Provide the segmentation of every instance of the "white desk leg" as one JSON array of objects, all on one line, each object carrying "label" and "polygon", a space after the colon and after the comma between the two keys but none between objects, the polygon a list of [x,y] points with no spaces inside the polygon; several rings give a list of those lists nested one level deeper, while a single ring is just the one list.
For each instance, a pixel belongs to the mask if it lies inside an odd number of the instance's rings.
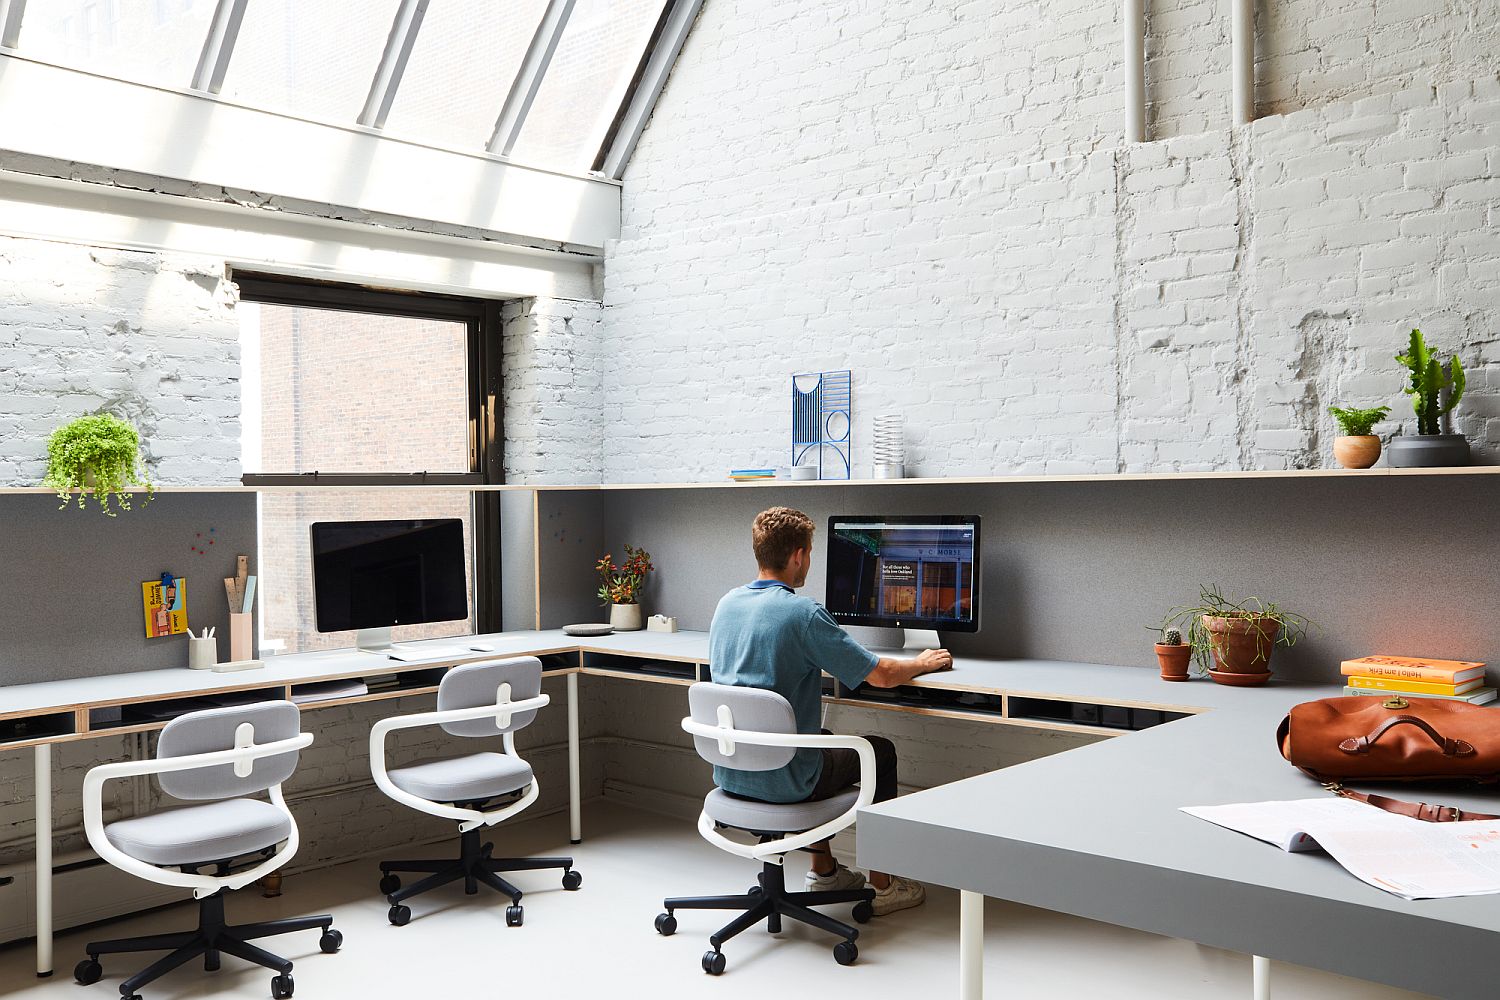
[{"label": "white desk leg", "polygon": [[36,968],[38,977],[50,977],[53,971],[52,854],[52,815],[51,744],[40,744],[34,747],[35,766],[34,801],[35,817],[35,871],[34,875],[36,948]]},{"label": "white desk leg", "polygon": [[578,674],[570,671],[567,675],[568,713],[567,717],[568,735],[569,800],[570,840],[573,845],[581,843],[579,696]]},{"label": "white desk leg", "polygon": [[983,1000],[983,945],[984,895],[969,891],[960,891],[960,928],[959,932],[960,976],[959,995],[961,1000]]},{"label": "white desk leg", "polygon": [[1267,957],[1257,956],[1252,956],[1253,982],[1253,994],[1254,1000],[1270,1000],[1271,995],[1270,986],[1270,961]]}]

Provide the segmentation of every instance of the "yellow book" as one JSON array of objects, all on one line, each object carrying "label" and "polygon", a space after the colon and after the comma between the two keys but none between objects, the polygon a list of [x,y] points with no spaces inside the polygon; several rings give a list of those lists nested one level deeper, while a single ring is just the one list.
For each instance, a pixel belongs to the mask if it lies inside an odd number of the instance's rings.
[{"label": "yellow book", "polygon": [[1360,676],[1351,676],[1346,679],[1348,686],[1372,690],[1440,695],[1460,695],[1478,688],[1483,684],[1483,678],[1477,678],[1455,684]]},{"label": "yellow book", "polygon": [[1485,663],[1475,661],[1456,661],[1385,655],[1375,655],[1342,661],[1341,673],[1346,676],[1360,676],[1454,684],[1484,676]]},{"label": "yellow book", "polygon": [[160,637],[185,633],[189,629],[185,599],[186,581],[182,578],[176,578],[170,586],[164,586],[161,580],[143,582],[142,587],[145,633],[147,638]]}]

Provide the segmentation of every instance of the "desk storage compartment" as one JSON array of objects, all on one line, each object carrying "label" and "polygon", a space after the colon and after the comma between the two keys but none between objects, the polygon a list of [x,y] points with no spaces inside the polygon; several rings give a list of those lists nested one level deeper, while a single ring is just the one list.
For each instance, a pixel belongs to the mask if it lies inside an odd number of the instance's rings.
[{"label": "desk storage compartment", "polygon": [[1183,713],[1106,704],[1013,696],[1010,700],[1010,717],[1020,720],[1044,721],[1128,731],[1138,731],[1185,717]]},{"label": "desk storage compartment", "polygon": [[690,682],[697,680],[697,665],[693,663],[649,659],[602,653],[584,653],[583,667],[614,672],[675,679]]},{"label": "desk storage compartment", "polygon": [[[438,686],[448,668],[444,667],[421,667],[367,676],[364,680],[368,693],[431,691]],[[293,690],[294,694],[299,689],[294,686]]]},{"label": "desk storage compartment", "polygon": [[894,688],[879,688],[866,684],[854,689],[843,688],[843,697],[848,700],[870,702],[873,706],[882,704],[908,708],[939,709],[983,716],[1003,717],[1003,701],[1001,695],[948,690],[917,686],[902,686]]},{"label": "desk storage compartment", "polygon": [[541,655],[537,658],[542,662],[544,672],[551,671],[572,669],[578,666],[578,655],[574,653],[554,653]]},{"label": "desk storage compartment", "polygon": [[0,746],[8,744],[68,735],[72,734],[76,731],[74,714],[70,711],[27,716],[0,720]]},{"label": "desk storage compartment", "polygon": [[148,701],[114,707],[90,709],[90,730],[98,732],[110,729],[164,723],[189,712],[276,700],[285,700],[285,688],[277,687]]}]

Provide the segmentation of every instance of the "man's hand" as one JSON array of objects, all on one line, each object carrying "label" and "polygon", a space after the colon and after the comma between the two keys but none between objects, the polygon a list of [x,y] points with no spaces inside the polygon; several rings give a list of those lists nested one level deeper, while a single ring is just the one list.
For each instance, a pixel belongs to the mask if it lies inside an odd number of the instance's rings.
[{"label": "man's hand", "polygon": [[941,671],[953,669],[953,656],[945,649],[929,649],[923,651],[914,660],[924,673]]}]

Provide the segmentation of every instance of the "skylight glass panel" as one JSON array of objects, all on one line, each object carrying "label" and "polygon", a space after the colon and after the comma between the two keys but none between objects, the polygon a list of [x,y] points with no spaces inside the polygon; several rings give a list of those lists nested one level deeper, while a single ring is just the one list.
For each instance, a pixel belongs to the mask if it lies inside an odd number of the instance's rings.
[{"label": "skylight glass panel", "polygon": [[17,51],[28,57],[134,82],[188,89],[215,9],[214,0],[31,0],[25,9]]},{"label": "skylight glass panel", "polygon": [[581,174],[589,170],[646,48],[663,7],[663,0],[578,0],[511,155],[512,161]]},{"label": "skylight glass panel", "polygon": [[247,7],[221,92],[225,98],[239,103],[337,123],[354,124],[367,96],[399,4],[399,0],[251,0]]},{"label": "skylight glass panel", "polygon": [[531,40],[546,10],[546,0],[432,0],[425,14],[404,75],[385,125],[387,132],[453,147],[484,150]]}]

